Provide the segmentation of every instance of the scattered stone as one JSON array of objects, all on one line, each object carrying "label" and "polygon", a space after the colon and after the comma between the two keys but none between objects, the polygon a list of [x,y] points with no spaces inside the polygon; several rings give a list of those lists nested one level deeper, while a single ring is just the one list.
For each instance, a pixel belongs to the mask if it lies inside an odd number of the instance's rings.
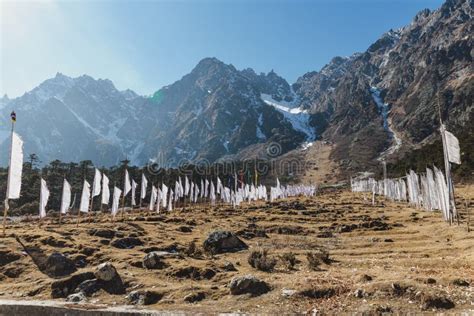
[{"label": "scattered stone", "polygon": [[96,269],[94,273],[95,277],[100,281],[101,287],[103,289],[110,294],[125,294],[125,287],[121,278],[112,264],[108,262],[99,265]]},{"label": "scattered stone", "polygon": [[205,293],[203,292],[198,292],[194,293],[191,293],[187,295],[184,297],[184,301],[188,303],[192,303],[196,302],[201,301],[205,298]]},{"label": "scattered stone", "polygon": [[118,274],[114,266],[109,262],[105,262],[96,267],[94,274],[95,275],[97,279],[104,281],[110,281],[115,278]]},{"label": "scattered stone", "polygon": [[184,233],[190,233],[192,232],[192,228],[187,226],[179,226],[177,230]]},{"label": "scattered stone", "polygon": [[82,302],[86,300],[86,296],[81,292],[73,294],[67,296],[66,300],[69,302],[73,302],[75,303]]},{"label": "scattered stone", "polygon": [[228,272],[237,271],[237,270],[234,265],[230,262],[225,262],[223,266],[222,267],[223,270]]},{"label": "scattered stone", "polygon": [[151,252],[147,254],[146,254],[144,258],[143,259],[143,267],[149,269],[163,269],[166,265],[162,260],[163,257],[165,252]]},{"label": "scattered stone", "polygon": [[75,290],[76,293],[81,292],[86,296],[90,296],[101,289],[101,285],[99,281],[96,279],[92,279],[90,280],[86,280],[79,284]]},{"label": "scattered stone", "polygon": [[246,275],[242,276],[234,277],[229,284],[230,292],[233,295],[250,294],[255,295],[260,295],[268,292],[270,289],[269,285],[266,282],[259,279],[252,275]]},{"label": "scattered stone", "polygon": [[127,296],[128,301],[132,304],[137,305],[149,305],[157,303],[163,296],[163,294],[157,292],[146,290],[137,290],[129,293]]},{"label": "scattered stone", "polygon": [[24,267],[21,265],[9,265],[3,272],[4,275],[10,278],[16,278],[20,276],[24,271]]},{"label": "scattered stone", "polygon": [[85,247],[80,250],[80,253],[84,254],[86,256],[90,256],[94,254],[98,249],[96,248],[89,247]]},{"label": "scattered stone", "polygon": [[195,280],[208,279],[208,280],[213,278],[216,274],[217,273],[213,270],[208,268],[204,269],[196,268],[198,267],[188,266],[190,267],[179,268],[176,270],[170,273],[173,276],[177,278],[191,279]]},{"label": "scattered stone", "polygon": [[436,284],[437,281],[433,278],[427,278],[425,281],[426,284]]},{"label": "scattered stone", "polygon": [[49,275],[54,277],[58,277],[68,275],[76,271],[76,267],[73,261],[67,257],[60,253],[56,252],[48,257],[44,265],[44,272]]},{"label": "scattered stone", "polygon": [[111,243],[112,246],[116,248],[123,249],[130,249],[136,247],[134,246],[139,246],[143,245],[143,243],[139,238],[135,237],[124,237],[126,238],[121,238],[113,240]]},{"label": "scattered stone", "polygon": [[296,290],[288,289],[281,289],[283,290],[281,292],[282,296],[286,297],[290,297],[294,296],[297,292]]},{"label": "scattered stone", "polygon": [[373,277],[369,275],[365,274],[361,275],[359,278],[359,282],[369,282],[373,280]]},{"label": "scattered stone", "polygon": [[357,228],[357,225],[355,224],[348,225],[344,224],[337,226],[335,230],[337,233],[341,233],[350,232]]},{"label": "scattered stone", "polygon": [[40,240],[40,241],[42,244],[52,246],[52,247],[63,248],[67,246],[70,246],[65,240],[57,239],[51,236],[49,236],[47,237]]},{"label": "scattered stone", "polygon": [[452,285],[464,287],[467,287],[471,284],[467,281],[462,279],[454,279],[451,283]]},{"label": "scattered stone", "polygon": [[1,267],[12,262],[17,260],[21,258],[21,255],[8,250],[0,250],[0,267]]},{"label": "scattered stone", "polygon": [[79,273],[71,276],[65,279],[59,280],[52,283],[51,286],[52,291],[51,294],[52,298],[65,298],[69,295],[73,293],[77,286],[86,280],[94,279],[95,275],[91,272],[82,272],[84,273]]},{"label": "scattered stone", "polygon": [[423,310],[434,309],[450,309],[455,307],[455,304],[449,299],[445,297],[437,297],[429,296],[422,299],[422,308]]},{"label": "scattered stone", "polygon": [[103,238],[109,239],[113,239],[115,237],[116,233],[114,230],[110,229],[92,229],[87,233],[92,236],[97,236]]},{"label": "scattered stone", "polygon": [[359,289],[361,288],[357,289],[354,293],[354,296],[357,298],[363,298],[364,294],[364,293],[363,289]]},{"label": "scattered stone", "polygon": [[207,251],[211,253],[217,254],[218,253],[233,252],[249,248],[244,242],[231,232],[227,231],[216,231],[209,234],[207,238],[203,244],[203,248]]}]

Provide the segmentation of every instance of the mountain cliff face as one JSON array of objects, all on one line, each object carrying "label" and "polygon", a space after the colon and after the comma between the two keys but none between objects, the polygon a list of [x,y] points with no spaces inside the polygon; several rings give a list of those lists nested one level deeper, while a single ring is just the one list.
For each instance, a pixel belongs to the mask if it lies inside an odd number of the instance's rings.
[{"label": "mountain cliff face", "polygon": [[233,155],[251,145],[275,141],[281,143],[284,150],[288,151],[295,148],[308,137],[304,133],[293,128],[291,121],[273,107],[265,103],[261,98],[261,94],[269,94],[280,100],[292,98],[289,84],[274,73],[257,75],[250,68],[239,72],[231,65],[227,65],[214,58],[205,58],[190,73],[178,81],[157,91],[140,115],[143,119],[152,118],[145,141],[145,148],[139,157],[140,162],[152,157],[173,165],[182,160],[206,160],[212,162],[226,155]]},{"label": "mountain cliff face", "polygon": [[437,11],[422,10],[413,20],[411,24],[398,30],[392,30],[386,33],[363,53],[354,55],[348,58],[335,58],[319,72],[310,72],[299,78],[293,86],[302,101],[303,106],[311,111],[317,124],[323,129],[322,136],[336,144],[332,157],[340,162],[343,167],[353,171],[377,164],[377,158],[397,159],[406,151],[430,141],[436,137],[439,126],[438,95],[442,119],[453,129],[463,129],[468,123],[473,121],[473,69],[472,65],[473,49],[473,2],[466,0],[449,0]]},{"label": "mountain cliff face", "polygon": [[[396,160],[414,148],[419,148],[438,138],[439,114],[453,132],[465,133],[474,120],[473,109],[474,74],[473,63],[473,2],[469,0],[448,0],[436,11],[423,10],[405,27],[385,33],[364,52],[347,57],[336,57],[320,70],[306,73],[291,86],[274,72],[258,74],[251,69],[239,70],[214,58],[205,58],[188,74],[176,82],[160,89],[150,97],[140,96],[130,90],[118,91],[109,80],[96,80],[86,75],[72,78],[59,74],[18,98],[10,99],[6,96],[0,99],[0,116],[3,122],[8,122],[10,110],[14,109],[18,116],[17,130],[25,139],[25,154],[36,153],[45,164],[51,160],[76,161],[89,159],[99,165],[112,165],[125,158],[140,166],[152,160],[169,167],[188,162],[251,158],[262,155],[271,144],[278,143],[277,155],[299,148],[318,137],[335,144],[331,157],[343,171],[359,171],[378,166],[381,159]],[[8,150],[9,125],[4,123],[0,127],[1,161],[5,165]],[[470,147],[460,139],[462,149]]]},{"label": "mountain cliff face", "polygon": [[[261,96],[266,95],[272,100],[293,100],[294,95],[288,83],[273,72],[258,75],[251,69],[240,71],[214,58],[205,58],[191,72],[180,80],[159,90],[151,97],[142,97],[129,90],[119,92],[109,80],[95,80],[87,75],[73,79],[58,73],[55,78],[47,80],[31,91],[16,99],[2,98],[0,111],[3,121],[7,122],[12,108],[18,115],[17,131],[25,139],[25,154],[36,153],[44,163],[57,159],[65,161],[76,161],[89,159],[100,165],[112,165],[126,158],[139,165],[146,164],[150,159],[166,166],[175,166],[180,163],[201,160],[213,162],[224,156],[232,156],[250,145],[279,142],[282,151],[292,150],[313,136],[292,125],[292,115],[264,102]],[[0,129],[3,150],[2,161],[7,162],[9,126],[4,124]]]}]

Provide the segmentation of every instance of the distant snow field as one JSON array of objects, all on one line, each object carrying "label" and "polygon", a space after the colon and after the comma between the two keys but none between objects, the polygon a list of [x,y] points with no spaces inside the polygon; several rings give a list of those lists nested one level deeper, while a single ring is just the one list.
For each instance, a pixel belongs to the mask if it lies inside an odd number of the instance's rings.
[{"label": "distant snow field", "polygon": [[260,97],[267,104],[274,107],[278,111],[283,114],[286,120],[291,124],[294,129],[303,133],[306,135],[308,141],[315,140],[316,136],[314,128],[310,126],[309,122],[310,116],[307,111],[300,108],[299,105],[298,99],[295,98],[293,102],[281,101],[277,101],[273,99],[271,95],[265,94],[262,93]]}]

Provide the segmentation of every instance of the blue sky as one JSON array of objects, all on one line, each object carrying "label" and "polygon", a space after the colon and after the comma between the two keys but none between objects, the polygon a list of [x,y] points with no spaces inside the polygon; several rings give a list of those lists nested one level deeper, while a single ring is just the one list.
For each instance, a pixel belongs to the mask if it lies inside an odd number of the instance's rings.
[{"label": "blue sky", "polygon": [[300,76],[309,71],[318,70],[333,57],[338,55],[345,56],[364,50],[390,28],[397,28],[408,24],[416,13],[424,8],[436,9],[442,4],[441,0],[325,0],[317,1],[289,0],[269,0],[145,1],[119,0],[53,1],[49,0],[21,1],[1,0],[0,5],[1,22],[0,53],[0,94],[7,94],[11,97],[19,96],[59,72],[73,77],[87,74],[97,78],[110,78],[119,89],[130,88],[140,94],[150,94],[162,87],[179,79],[193,68],[203,57],[215,57],[240,69],[250,67],[259,72],[267,72],[272,69],[292,83]]}]

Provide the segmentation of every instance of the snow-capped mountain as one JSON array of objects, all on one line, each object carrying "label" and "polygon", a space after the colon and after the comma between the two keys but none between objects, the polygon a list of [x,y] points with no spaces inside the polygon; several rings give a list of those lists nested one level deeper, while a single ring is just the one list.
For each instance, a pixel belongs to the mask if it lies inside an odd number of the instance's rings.
[{"label": "snow-capped mountain", "polygon": [[[36,153],[44,163],[57,159],[64,161],[90,160],[99,165],[113,165],[126,158],[141,166],[152,160],[171,166],[187,161],[205,160],[213,162],[224,156],[232,156],[248,146],[270,142],[279,142],[282,152],[296,148],[301,142],[316,137],[309,124],[309,115],[286,110],[280,103],[294,100],[295,96],[287,82],[273,72],[257,75],[251,68],[241,71],[214,58],[205,58],[191,72],[180,80],[159,90],[152,97],[143,97],[130,90],[118,91],[110,80],[94,79],[85,75],[74,79],[59,73],[53,78],[47,80],[17,99],[2,98],[0,114],[4,122],[8,122],[10,111],[15,109],[18,119],[16,129],[25,140],[25,154]],[[7,153],[9,125],[4,123],[0,128],[3,153]],[[7,154],[2,154],[2,162],[6,162]]]},{"label": "snow-capped mountain", "polygon": [[[127,91],[118,91],[110,80],[96,80],[86,75],[76,78],[71,78],[59,73],[53,78],[46,80],[37,87],[18,98],[10,100],[1,107],[0,114],[3,122],[8,122],[11,110],[16,110],[18,121],[15,129],[24,138],[25,154],[36,153],[44,163],[57,159],[67,161],[91,160],[101,164],[113,164],[132,154],[138,143],[133,139],[134,132],[123,131],[124,126],[134,119],[135,109],[143,103],[145,99]],[[8,144],[5,140],[10,127],[8,123],[0,126],[2,140],[2,153],[8,152]],[[6,155],[2,154],[2,161],[6,162]]]}]

